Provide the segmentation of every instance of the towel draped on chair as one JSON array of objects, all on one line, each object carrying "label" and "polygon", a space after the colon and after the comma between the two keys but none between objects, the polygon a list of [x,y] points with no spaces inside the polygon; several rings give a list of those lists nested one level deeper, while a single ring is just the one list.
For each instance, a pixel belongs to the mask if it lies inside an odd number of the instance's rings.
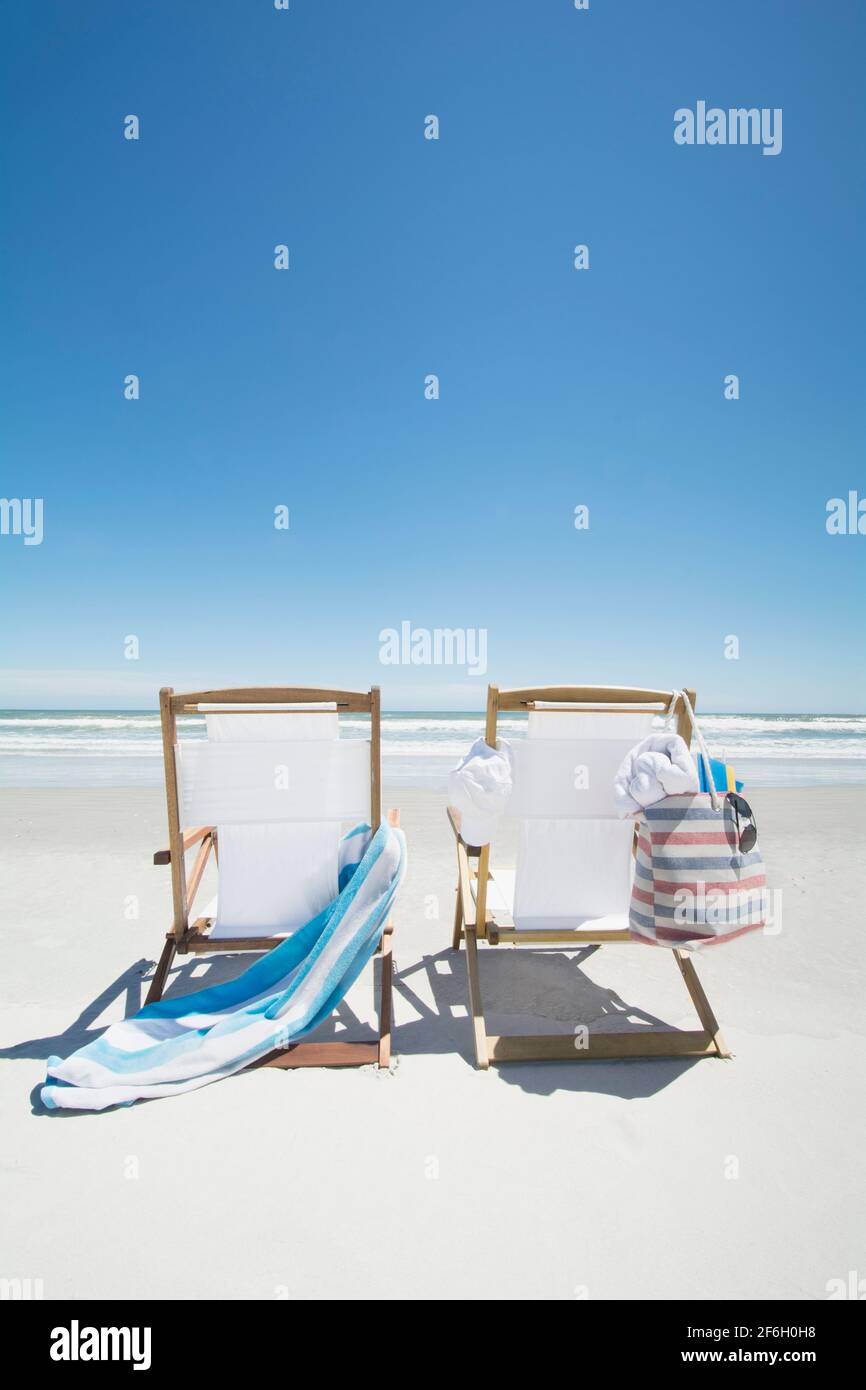
[{"label": "towel draped on chair", "polygon": [[323,911],[233,980],[191,994],[160,1000],[132,1017],[111,1025],[103,1035],[65,1060],[50,1057],[41,1096],[46,1107],[92,1110],[190,1091],[230,1075],[308,1033],[329,1017],[377,948],[406,865],[405,840],[400,830],[383,823],[374,834],[367,825],[358,826],[341,840],[338,895]]}]

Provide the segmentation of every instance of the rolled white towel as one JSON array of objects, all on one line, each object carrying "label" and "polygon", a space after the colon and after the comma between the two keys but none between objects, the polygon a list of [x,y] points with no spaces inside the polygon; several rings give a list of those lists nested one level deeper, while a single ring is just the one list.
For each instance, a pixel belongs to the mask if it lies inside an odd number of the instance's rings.
[{"label": "rolled white towel", "polygon": [[467,844],[478,846],[490,843],[511,795],[513,776],[513,755],[508,741],[498,740],[495,750],[480,737],[473,744],[459,764],[449,775],[448,793],[450,803],[461,813],[461,836]]},{"label": "rolled white towel", "polygon": [[699,783],[697,766],[683,738],[677,733],[661,733],[650,735],[635,746],[625,757],[615,777],[615,797],[620,817],[632,816],[669,795],[682,794],[699,791]]}]

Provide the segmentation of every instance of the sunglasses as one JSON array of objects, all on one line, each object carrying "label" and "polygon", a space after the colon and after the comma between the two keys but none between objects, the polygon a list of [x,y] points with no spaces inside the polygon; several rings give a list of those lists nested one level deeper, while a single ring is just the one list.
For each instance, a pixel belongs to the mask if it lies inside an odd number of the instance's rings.
[{"label": "sunglasses", "polygon": [[[755,847],[757,840],[757,830],[755,818],[749,803],[737,793],[731,792],[726,795],[727,802],[731,805],[735,821],[740,852],[747,853]],[[745,821],[749,821],[752,823],[741,827],[741,818]]]}]

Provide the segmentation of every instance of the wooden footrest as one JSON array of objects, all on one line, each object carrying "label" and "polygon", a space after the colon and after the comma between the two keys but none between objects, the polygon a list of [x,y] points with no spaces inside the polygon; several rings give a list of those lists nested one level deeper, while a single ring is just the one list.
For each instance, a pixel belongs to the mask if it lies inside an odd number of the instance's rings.
[{"label": "wooden footrest", "polygon": [[582,1060],[669,1057],[698,1057],[719,1055],[713,1035],[707,1031],[659,1030],[642,1033],[611,1033],[590,1035],[585,1046],[578,1047],[572,1035],[487,1036],[488,1060],[495,1063],[526,1060]]},{"label": "wooden footrest", "polygon": [[357,1066],[379,1062],[379,1043],[344,1042],[301,1043],[273,1052],[254,1065],[287,1069],[305,1067],[334,1067]]}]

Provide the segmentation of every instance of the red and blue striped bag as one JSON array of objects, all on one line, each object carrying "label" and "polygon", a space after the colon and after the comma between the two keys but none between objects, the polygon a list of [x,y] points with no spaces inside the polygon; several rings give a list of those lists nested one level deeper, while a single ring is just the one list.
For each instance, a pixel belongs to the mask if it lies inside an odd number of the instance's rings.
[{"label": "red and blue striped bag", "polygon": [[644,809],[639,820],[629,923],[632,939],[659,946],[689,950],[734,939],[748,931],[764,927],[767,915],[767,889],[762,857],[756,843],[744,851],[740,843],[739,799],[734,793],[720,798],[709,770],[710,760],[687,696],[682,694],[706,769],[704,784],[709,791],[669,796]]}]

